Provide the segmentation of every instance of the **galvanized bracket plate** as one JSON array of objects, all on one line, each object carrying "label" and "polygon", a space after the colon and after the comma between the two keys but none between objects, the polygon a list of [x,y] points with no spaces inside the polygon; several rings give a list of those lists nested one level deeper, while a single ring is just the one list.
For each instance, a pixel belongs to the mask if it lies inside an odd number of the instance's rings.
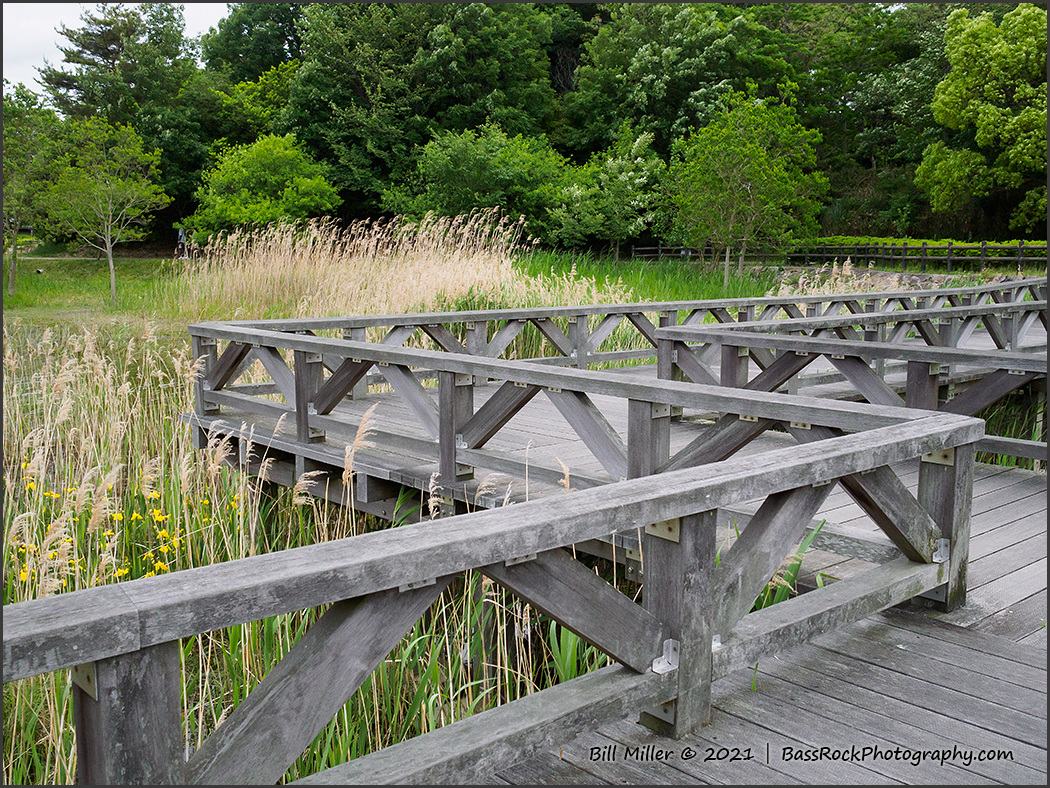
[{"label": "galvanized bracket plate", "polygon": [[436,584],[436,578],[433,579],[423,580],[412,582],[399,586],[398,590],[402,593],[408,591],[414,590],[434,585]]},{"label": "galvanized bracket plate", "polygon": [[506,560],[504,563],[507,567],[528,562],[531,561],[536,560],[538,554],[534,553]]},{"label": "galvanized bracket plate", "polygon": [[937,550],[933,553],[932,560],[935,563],[944,563],[950,561],[950,539],[943,538],[938,540],[938,545]]},{"label": "galvanized bracket plate", "polygon": [[680,521],[676,518],[651,524],[645,527],[645,533],[663,539],[679,544],[680,536]]},{"label": "galvanized bracket plate", "polygon": [[677,669],[679,663],[680,641],[673,639],[666,639],[663,644],[663,654],[655,659],[652,664],[652,669],[654,673],[661,674],[665,674]]},{"label": "galvanized bracket plate", "polygon": [[948,466],[954,466],[954,447],[922,455],[920,459],[923,462]]},{"label": "galvanized bracket plate", "polygon": [[94,700],[98,701],[95,665],[94,661],[75,666],[71,670],[71,676],[72,682],[90,696]]}]

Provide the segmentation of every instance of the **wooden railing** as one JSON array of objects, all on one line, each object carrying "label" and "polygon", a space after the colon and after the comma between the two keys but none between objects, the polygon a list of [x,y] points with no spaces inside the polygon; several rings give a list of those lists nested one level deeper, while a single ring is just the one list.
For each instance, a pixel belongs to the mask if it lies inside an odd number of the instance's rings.
[{"label": "wooden railing", "polygon": [[[275,783],[455,575],[474,567],[614,657],[621,663],[317,775],[305,782],[458,781],[478,779],[576,730],[577,726],[641,713],[649,724],[682,736],[709,719],[711,681],[815,635],[930,591],[948,609],[964,602],[974,448],[983,431],[981,422],[966,417],[895,410],[896,423],[805,445],[644,478],[660,460],[659,402],[637,400],[633,433],[643,459],[635,478],[590,490],[250,558],[9,605],[4,608],[4,682],[72,667],[80,781],[106,783]],[[902,556],[857,577],[750,614],[750,605],[835,483],[870,480],[896,462],[922,457],[918,499],[897,488],[878,505],[878,523],[900,549]],[[324,604],[325,614],[187,761],[182,734],[179,638]],[[561,550],[579,541],[645,527],[646,584],[641,607]],[[765,501],[735,544],[716,561],[714,519],[718,508],[757,498]],[[739,408],[782,407],[774,395],[720,394]]]},{"label": "wooden railing", "polygon": [[[569,364],[595,364],[612,323],[629,322],[656,348],[659,369],[696,371],[672,353],[677,341],[692,354],[690,339],[660,333],[710,320],[748,328],[754,317],[768,326],[806,318],[799,306],[827,321],[844,309],[863,319],[894,302],[893,320],[929,321],[931,309],[958,319],[992,319],[1046,294],[1044,279],[959,291],[901,294],[828,296],[354,318],[197,324],[189,329],[201,366],[194,413],[185,415],[202,447],[217,436],[237,438],[246,420],[254,425],[255,456],[242,444],[244,469],[290,486],[314,470],[313,494],[346,503],[344,450],[363,423],[364,398],[381,395],[356,388],[375,369],[412,417],[411,423],[379,425],[354,463],[355,505],[364,508],[384,494],[369,484],[406,481],[382,457],[384,451],[410,452],[435,469],[438,495],[467,501],[476,467],[559,480],[564,470],[537,466],[486,445],[527,402],[541,394],[551,401],[604,469],[591,477],[574,476],[576,491],[504,507],[498,497],[475,502],[487,509],[268,555],[9,605],[4,608],[4,681],[72,667],[81,782],[272,783],[281,776],[456,574],[477,568],[621,663],[309,778],[306,782],[451,781],[478,779],[587,723],[640,713],[648,724],[682,736],[708,719],[712,680],[811,636],[923,594],[948,610],[965,602],[973,459],[984,424],[968,416],[881,404],[845,403],[780,394],[738,379],[733,387],[666,380],[645,383],[620,374],[498,358],[520,320],[535,326]],[[319,605],[331,607],[188,761],[182,734],[178,639]],[[895,557],[863,574],[767,609],[747,611],[836,483],[846,488],[896,549]],[[640,531],[646,572],[642,607],[571,559],[563,547]],[[739,539],[715,561],[715,523],[720,509],[762,500]],[[670,438],[674,408],[721,414],[719,421],[672,454]],[[774,424],[783,426],[801,445],[741,458],[732,455]],[[913,496],[891,466],[920,458],[919,491]],[[626,437],[617,432],[595,401],[627,405]],[[441,349],[401,347],[420,327]],[[239,384],[239,375],[258,360],[268,380]],[[383,330],[385,341],[363,342],[354,331]],[[491,395],[475,409],[475,392],[484,385]],[[575,316],[576,331],[550,328]],[[762,375],[783,374],[778,356]],[[770,349],[757,343],[749,352],[759,358]],[[419,378],[436,377],[436,392]]]},{"label": "wooden railing", "polygon": [[[773,252],[759,249],[749,250],[745,261],[747,265],[822,265],[842,264],[849,260],[855,268],[871,266],[883,270],[899,269],[903,272],[917,266],[924,274],[929,266],[943,266],[951,274],[953,270],[984,271],[987,265],[1016,266],[1020,268],[1047,266],[1047,247],[1045,243],[991,244],[985,241],[978,244],[957,244],[951,241],[941,244],[903,241],[899,244],[886,242],[844,245],[820,245],[793,252]],[[659,245],[650,247],[631,246],[631,260],[654,260],[673,259],[692,263],[699,262],[703,256],[701,251],[691,247]],[[737,265],[735,256],[731,264]]]},{"label": "wooden railing", "polygon": [[[683,376],[696,382],[710,382],[716,376],[704,359],[719,356],[719,385],[771,392],[789,383],[823,356],[838,373],[814,376],[820,384],[835,380],[848,381],[860,396],[871,403],[974,415],[1025,385],[1041,379],[1045,391],[1047,363],[1045,343],[1030,347],[1027,352],[1015,352],[1037,320],[1046,328],[1046,301],[1032,301],[1003,304],[859,313],[846,316],[816,317],[707,326],[678,326],[658,329],[662,378]],[[1046,441],[988,436],[979,445],[980,450],[1047,462]],[[999,349],[995,351],[961,348],[981,324]],[[907,370],[902,386],[886,384],[886,360],[904,361]],[[749,366],[753,360],[762,373],[749,381]]]}]

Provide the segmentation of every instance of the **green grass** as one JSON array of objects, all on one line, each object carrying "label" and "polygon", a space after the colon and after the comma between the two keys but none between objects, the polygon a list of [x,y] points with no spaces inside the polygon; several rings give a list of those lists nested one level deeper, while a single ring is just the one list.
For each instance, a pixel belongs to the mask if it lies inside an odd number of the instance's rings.
[{"label": "green grass", "polygon": [[542,251],[537,251],[522,259],[518,264],[521,270],[531,276],[553,273],[561,277],[575,267],[577,275],[591,277],[599,281],[620,281],[632,291],[639,302],[702,300],[761,296],[774,286],[776,268],[748,269],[743,277],[735,277],[735,262],[732,267],[729,290],[723,288],[723,273],[721,268],[687,263],[672,259],[644,261],[598,257],[588,254]]}]

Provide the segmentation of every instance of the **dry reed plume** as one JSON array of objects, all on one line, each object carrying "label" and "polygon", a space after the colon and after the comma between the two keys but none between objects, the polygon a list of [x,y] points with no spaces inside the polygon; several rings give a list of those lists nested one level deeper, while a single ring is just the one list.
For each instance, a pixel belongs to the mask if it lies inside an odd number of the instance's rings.
[{"label": "dry reed plume", "polygon": [[216,318],[239,319],[398,313],[450,308],[464,303],[473,308],[621,302],[630,295],[620,283],[599,283],[573,275],[529,278],[516,271],[512,261],[528,249],[520,223],[501,218],[491,210],[458,217],[429,216],[416,224],[397,219],[354,222],[344,227],[329,218],[296,225],[286,224],[232,233],[213,240],[198,259],[189,261],[176,289],[176,308],[188,319]]}]

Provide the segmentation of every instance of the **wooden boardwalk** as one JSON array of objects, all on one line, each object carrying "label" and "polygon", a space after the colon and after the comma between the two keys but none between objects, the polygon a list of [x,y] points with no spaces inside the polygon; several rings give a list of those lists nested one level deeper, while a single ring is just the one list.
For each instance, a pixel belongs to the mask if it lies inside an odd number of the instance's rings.
[{"label": "wooden boardwalk", "polygon": [[[901,783],[1046,783],[1046,475],[975,462],[978,451],[1046,462],[1046,438],[989,437],[975,414],[1015,392],[1046,398],[1046,278],[952,290],[277,321],[196,324],[189,328],[200,369],[190,424],[197,447],[250,475],[390,520],[401,520],[397,505],[411,491],[421,508],[401,526],[206,567],[4,606],[4,681],[71,668],[81,782],[273,784],[458,575],[475,570],[612,657],[614,664],[306,778],[301,783]],[[182,743],[180,639],[320,605],[325,613],[194,753]],[[808,530],[819,527],[794,598],[754,612],[753,602]],[[644,583],[641,605],[569,553],[605,556]],[[544,342],[544,358],[503,359],[518,337]],[[632,349],[601,349],[618,330]]]},{"label": "wooden boardwalk", "polygon": [[756,671],[744,670],[714,683],[712,723],[684,739],[667,739],[627,719],[587,732],[499,772],[483,782],[521,784],[1045,784],[1047,776],[1047,656],[1045,648],[939,622],[926,616],[892,610],[811,641],[773,659],[761,660]]}]

